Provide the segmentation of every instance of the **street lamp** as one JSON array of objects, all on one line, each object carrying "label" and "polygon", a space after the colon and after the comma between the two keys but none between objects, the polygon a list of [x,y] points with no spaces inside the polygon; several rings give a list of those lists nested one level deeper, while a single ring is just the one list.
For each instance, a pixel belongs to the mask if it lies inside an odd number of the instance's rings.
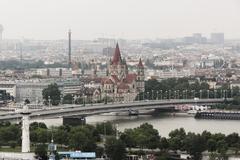
[{"label": "street lamp", "polygon": [[104,121],[104,142],[106,142],[106,121]]},{"label": "street lamp", "polygon": [[200,90],[200,99],[202,99],[202,90]]},{"label": "street lamp", "polygon": [[48,97],[49,105],[49,109],[51,105],[51,100],[49,95]]},{"label": "street lamp", "polygon": [[72,104],[74,104],[74,95],[72,93]]},{"label": "street lamp", "polygon": [[118,124],[115,125],[116,131],[116,139],[119,139],[118,130]]},{"label": "street lamp", "polygon": [[192,90],[193,94],[193,98],[195,98],[195,90]]},{"label": "street lamp", "polygon": [[84,102],[83,100],[84,103],[84,107],[86,105],[86,101],[87,97],[85,94],[83,98],[84,98]]},{"label": "street lamp", "polygon": [[[39,120],[40,114],[37,114],[38,118],[38,120]],[[38,122],[38,129],[39,127],[39,121]]]},{"label": "street lamp", "polygon": [[160,90],[160,98],[162,101],[162,90]]},{"label": "street lamp", "polygon": [[171,90],[169,90],[169,99],[171,99]]},{"label": "street lamp", "polygon": [[60,98],[60,102],[62,106],[63,104],[63,95],[61,93]]},{"label": "street lamp", "polygon": [[152,91],[152,101],[153,99],[153,89]]},{"label": "street lamp", "polygon": [[105,102],[103,103],[107,104],[107,94],[105,90]]},{"label": "street lamp", "polygon": [[109,94],[107,92],[106,97],[106,105],[108,102],[108,98]]},{"label": "street lamp", "polygon": [[163,98],[165,99],[166,98],[167,100],[168,95],[168,91],[165,91],[166,95],[165,93]]},{"label": "street lamp", "polygon": [[207,90],[207,97],[209,100],[209,90]]}]

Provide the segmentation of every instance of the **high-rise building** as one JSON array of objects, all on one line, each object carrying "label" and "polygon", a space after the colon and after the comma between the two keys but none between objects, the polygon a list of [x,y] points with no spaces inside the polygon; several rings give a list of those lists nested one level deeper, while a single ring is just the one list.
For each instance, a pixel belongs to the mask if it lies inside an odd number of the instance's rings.
[{"label": "high-rise building", "polygon": [[224,44],[224,33],[211,33],[211,43],[218,44]]},{"label": "high-rise building", "polygon": [[201,33],[194,33],[193,36],[195,43],[202,43],[202,37]]}]

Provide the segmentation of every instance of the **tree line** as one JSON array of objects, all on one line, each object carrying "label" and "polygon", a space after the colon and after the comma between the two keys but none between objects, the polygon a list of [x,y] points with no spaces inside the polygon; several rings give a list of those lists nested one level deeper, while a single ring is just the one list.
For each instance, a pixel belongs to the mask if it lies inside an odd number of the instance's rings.
[{"label": "tree line", "polygon": [[[236,154],[238,154],[240,147],[240,138],[238,134],[234,133],[227,135],[220,133],[215,133],[213,134],[207,131],[202,132],[201,134],[197,133],[187,132],[182,128],[171,131],[168,137],[161,137],[158,130],[154,129],[152,125],[145,123],[133,129],[126,129],[122,133],[118,132],[119,138],[116,137],[116,128],[111,122],[99,123],[94,126],[92,125],[87,125],[71,126],[65,125],[57,127],[49,128],[43,123],[34,122],[30,126],[30,131],[31,147],[35,149],[36,155],[40,157],[47,157],[47,144],[53,139],[56,144],[60,147],[60,150],[76,150],[96,152],[97,156],[100,157],[106,155],[112,160],[121,160],[125,158],[127,154],[126,148],[128,148],[132,154],[131,148],[137,148],[140,150],[136,154],[144,155],[143,149],[159,149],[159,152],[153,152],[158,159],[168,159],[172,157],[169,151],[176,151],[178,150],[187,152],[196,160],[201,159],[203,150],[210,152],[210,157],[214,158],[227,159],[227,150],[231,150]],[[0,146],[9,146],[13,148],[21,145],[21,124],[12,124],[4,122],[0,124]],[[103,143],[104,147],[97,145]]]},{"label": "tree line", "polygon": [[239,87],[234,87],[231,89],[229,85],[229,84],[222,85],[222,86],[216,89],[211,88],[207,82],[203,81],[202,82],[196,79],[182,78],[170,78],[160,81],[159,81],[155,79],[151,79],[147,81],[145,81],[145,91],[139,94],[136,98],[136,100],[140,100],[147,99],[151,100],[162,99],[175,99],[173,98],[181,99],[185,99],[197,97],[200,98],[223,98],[238,97],[239,95]]}]

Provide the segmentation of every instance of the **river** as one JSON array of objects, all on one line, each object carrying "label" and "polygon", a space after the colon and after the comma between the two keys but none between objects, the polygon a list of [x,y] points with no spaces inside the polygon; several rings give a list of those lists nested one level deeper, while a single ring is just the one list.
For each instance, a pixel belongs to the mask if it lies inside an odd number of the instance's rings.
[{"label": "river", "polygon": [[[118,130],[123,131],[128,128],[134,128],[139,126],[144,123],[148,123],[153,125],[154,128],[158,130],[160,135],[166,137],[168,136],[169,132],[175,129],[181,128],[182,127],[183,128],[188,132],[202,133],[205,130],[209,131],[212,133],[219,133],[229,134],[235,132],[240,134],[240,121],[238,120],[212,120],[200,119],[196,119],[193,117],[178,115],[176,116],[164,116],[160,115],[156,116],[123,116],[97,115],[95,116],[90,116],[86,118],[86,122],[89,124],[95,124],[99,122],[110,121],[111,121],[118,126]],[[39,121],[44,122],[49,126],[53,125],[57,125],[57,126],[62,124],[62,119],[50,119],[46,120],[41,120]]]}]

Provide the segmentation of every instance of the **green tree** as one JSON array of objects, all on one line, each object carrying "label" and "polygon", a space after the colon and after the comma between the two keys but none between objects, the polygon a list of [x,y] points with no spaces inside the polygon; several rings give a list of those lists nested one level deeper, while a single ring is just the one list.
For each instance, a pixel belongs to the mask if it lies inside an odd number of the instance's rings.
[{"label": "green tree", "polygon": [[47,146],[44,144],[40,144],[36,146],[35,151],[35,158],[39,159],[40,160],[47,160],[48,159],[47,152]]},{"label": "green tree", "polygon": [[207,147],[208,151],[209,151],[211,152],[216,151],[217,143],[214,139],[209,139],[207,142]]},{"label": "green tree", "polygon": [[240,103],[240,96],[234,96],[233,99],[232,104],[235,105],[239,105]]},{"label": "green tree", "polygon": [[184,129],[185,128],[179,128],[181,129],[176,129],[170,132],[169,135],[170,138],[176,137],[180,137],[181,140],[182,138],[182,140],[186,137],[186,133]]},{"label": "green tree", "polygon": [[45,143],[49,142],[51,138],[51,134],[49,133],[47,129],[42,128],[38,128],[36,129],[31,131],[30,134],[30,138],[32,142]]},{"label": "green tree", "polygon": [[169,140],[169,148],[175,150],[181,149],[179,150],[181,150],[183,146],[183,141],[180,137],[176,136],[178,137],[171,137]]},{"label": "green tree", "polygon": [[233,134],[229,134],[225,139],[225,140],[230,148],[231,147],[237,146],[237,143],[238,145],[240,138],[239,140],[239,135],[236,133],[231,133]]},{"label": "green tree", "polygon": [[200,134],[188,133],[185,139],[184,140],[184,148],[192,155],[193,155],[195,160],[197,160],[201,159],[202,155],[202,153],[205,149],[206,151],[206,143],[205,145],[203,137]]},{"label": "green tree", "polygon": [[169,144],[168,140],[164,137],[163,136],[160,140],[159,147],[160,149],[165,150],[169,148]]},{"label": "green tree", "polygon": [[73,96],[70,94],[68,94],[64,96],[63,99],[63,103],[66,104],[72,104],[73,102]]},{"label": "green tree", "polygon": [[221,140],[217,142],[217,149],[218,153],[220,153],[221,158],[225,159],[223,160],[227,159],[226,153],[228,148],[227,146],[227,142],[226,144],[225,140]]},{"label": "green tree", "polygon": [[137,144],[135,143],[137,143],[135,139],[135,134],[133,129],[127,129],[124,131],[125,132],[121,134],[120,138],[125,144],[128,148],[131,148],[136,147]]},{"label": "green tree", "polygon": [[121,160],[125,159],[126,155],[126,151],[125,144],[121,141],[123,140],[118,140],[114,137],[111,137],[106,140],[105,149],[107,155],[110,159],[111,160]]},{"label": "green tree", "polygon": [[33,130],[37,130],[35,129],[39,128],[47,129],[47,127],[45,123],[38,122],[34,122],[30,124],[30,131]]},{"label": "green tree", "polygon": [[83,151],[91,151],[96,150],[96,137],[94,137],[94,128],[92,127],[86,126],[82,127],[78,126],[79,127],[75,127],[71,128],[71,130],[69,134],[69,144],[71,148]]},{"label": "green tree", "polygon": [[67,129],[61,126],[57,128],[56,127],[56,131],[55,129],[53,133],[54,135],[54,141],[59,144],[61,145],[65,144],[66,146],[68,143],[69,136],[68,131]]},{"label": "green tree", "polygon": [[123,134],[122,134],[120,138],[121,138],[126,145],[131,148],[132,147],[136,147],[153,149],[157,148],[159,146],[160,138],[159,134],[157,130],[153,128],[153,126],[147,123],[145,123],[134,129],[129,129],[125,130]]},{"label": "green tree", "polygon": [[48,85],[48,87],[44,89],[43,89],[42,93],[44,101],[45,99],[46,104],[48,104],[49,103],[49,99],[50,97],[50,102],[53,105],[58,105],[60,101],[60,94],[61,94],[57,84],[56,83]]},{"label": "green tree", "polygon": [[96,125],[96,129],[98,132],[99,133],[105,135],[103,134],[110,135],[115,135],[116,131],[116,129],[114,125],[112,124],[114,123],[112,123],[108,121],[108,122],[101,123],[97,123]]}]

